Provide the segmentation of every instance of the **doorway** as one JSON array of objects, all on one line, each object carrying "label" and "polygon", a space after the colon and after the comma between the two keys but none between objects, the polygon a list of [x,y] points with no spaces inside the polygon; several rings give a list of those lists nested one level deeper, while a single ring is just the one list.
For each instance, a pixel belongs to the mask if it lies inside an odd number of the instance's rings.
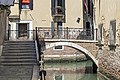
[{"label": "doorway", "polygon": [[18,23],[18,39],[28,39],[29,37],[29,30],[28,32],[29,28],[29,23]]}]

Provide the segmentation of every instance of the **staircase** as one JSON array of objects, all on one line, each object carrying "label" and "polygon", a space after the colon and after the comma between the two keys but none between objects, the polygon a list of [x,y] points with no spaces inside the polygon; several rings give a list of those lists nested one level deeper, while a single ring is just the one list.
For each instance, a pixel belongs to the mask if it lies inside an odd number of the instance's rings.
[{"label": "staircase", "polygon": [[0,56],[0,80],[32,80],[33,70],[34,65],[36,64],[36,59],[37,61],[36,56],[35,45],[34,41],[8,41],[4,42],[3,50],[2,52],[2,56]]}]

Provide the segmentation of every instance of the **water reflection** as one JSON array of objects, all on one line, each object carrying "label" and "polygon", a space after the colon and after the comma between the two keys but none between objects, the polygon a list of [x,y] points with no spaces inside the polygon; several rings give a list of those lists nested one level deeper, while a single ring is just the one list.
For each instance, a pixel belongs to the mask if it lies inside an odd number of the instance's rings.
[{"label": "water reflection", "polygon": [[74,62],[63,62],[65,63],[61,62],[57,63],[59,62],[54,63],[56,62],[52,63],[53,62],[46,63],[44,64],[44,68],[47,72],[46,80],[107,80],[102,77],[97,75],[98,74],[93,74],[92,68],[92,64],[93,64],[91,60],[86,60],[88,61]]}]

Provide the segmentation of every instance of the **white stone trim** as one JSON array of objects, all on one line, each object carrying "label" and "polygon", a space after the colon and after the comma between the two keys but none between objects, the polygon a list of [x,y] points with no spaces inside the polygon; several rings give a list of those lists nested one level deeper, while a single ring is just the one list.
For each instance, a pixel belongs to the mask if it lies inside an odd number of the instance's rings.
[{"label": "white stone trim", "polygon": [[[33,26],[32,21],[28,20],[22,20],[19,22],[10,22],[11,26],[11,29],[9,30],[17,30],[17,24],[22,23],[28,23],[29,25],[29,30],[33,30],[33,28],[32,24]],[[17,35],[16,31],[13,31],[12,33],[11,31],[10,40],[16,40],[17,39]],[[32,40],[33,38],[33,31],[29,31],[29,40]]]}]

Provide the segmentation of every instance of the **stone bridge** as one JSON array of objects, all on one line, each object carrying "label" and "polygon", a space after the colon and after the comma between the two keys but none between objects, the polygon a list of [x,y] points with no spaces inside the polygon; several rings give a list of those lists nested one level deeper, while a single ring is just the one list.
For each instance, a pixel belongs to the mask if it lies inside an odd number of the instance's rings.
[{"label": "stone bridge", "polygon": [[[44,40],[40,40],[44,42],[41,43],[45,42],[44,47],[45,45],[44,51],[48,50],[47,54],[48,53],[52,52],[49,50],[47,49],[49,49],[56,46],[65,46],[73,48],[77,50],[90,57],[91,59],[96,65],[98,68],[98,60],[96,58],[98,49],[96,45],[97,41],[87,40],[70,40],[60,39],[56,39],[48,40],[50,39],[46,39],[43,41]],[[69,52],[70,50],[70,52],[73,50],[68,49],[67,51]]]}]

